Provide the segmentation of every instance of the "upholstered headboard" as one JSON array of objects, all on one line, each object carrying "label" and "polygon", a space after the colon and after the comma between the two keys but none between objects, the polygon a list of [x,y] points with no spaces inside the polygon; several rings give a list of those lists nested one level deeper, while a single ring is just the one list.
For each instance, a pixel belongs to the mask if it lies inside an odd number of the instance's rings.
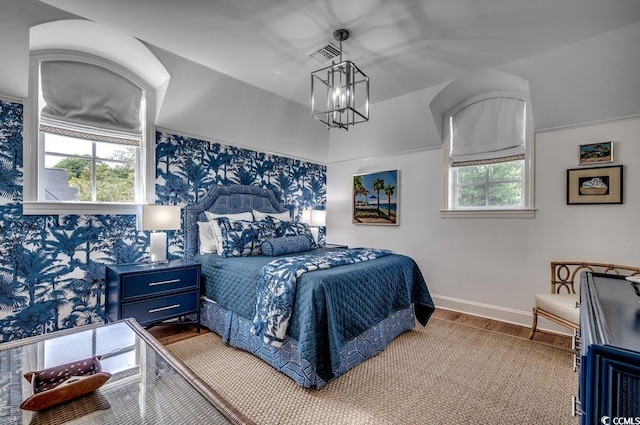
[{"label": "upholstered headboard", "polygon": [[212,187],[204,198],[199,202],[184,209],[184,222],[185,229],[184,252],[186,258],[190,259],[198,253],[199,245],[198,239],[199,233],[197,221],[207,221],[204,211],[208,211],[221,214],[240,213],[254,210],[276,213],[290,211],[280,204],[271,190],[249,185],[231,185],[227,186],[217,185]]}]

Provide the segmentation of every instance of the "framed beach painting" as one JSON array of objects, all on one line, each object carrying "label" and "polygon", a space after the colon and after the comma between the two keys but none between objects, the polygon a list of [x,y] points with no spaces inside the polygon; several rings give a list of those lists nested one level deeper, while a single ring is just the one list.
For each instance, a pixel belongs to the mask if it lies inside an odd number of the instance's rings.
[{"label": "framed beach painting", "polygon": [[390,170],[364,174],[360,174],[354,175],[352,184],[353,192],[352,222],[356,224],[389,225],[398,225],[399,209],[398,195],[399,193],[399,170]]},{"label": "framed beach painting", "polygon": [[596,143],[580,145],[579,148],[579,165],[586,165],[613,161],[613,142],[609,141],[609,142]]},{"label": "framed beach painting", "polygon": [[571,169],[567,170],[567,204],[619,204],[623,203],[623,168],[621,164],[616,166],[612,166],[585,168]]}]

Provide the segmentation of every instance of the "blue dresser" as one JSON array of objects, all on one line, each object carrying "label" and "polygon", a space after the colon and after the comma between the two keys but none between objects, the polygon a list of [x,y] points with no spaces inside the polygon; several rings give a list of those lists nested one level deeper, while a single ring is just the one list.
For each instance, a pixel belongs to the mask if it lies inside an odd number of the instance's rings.
[{"label": "blue dresser", "polygon": [[581,276],[580,296],[579,395],[574,401],[574,411],[581,415],[581,425],[610,424],[640,424],[640,299],[635,294],[629,282],[621,276],[584,272]]},{"label": "blue dresser", "polygon": [[[194,313],[197,319],[191,322],[196,324],[198,333],[200,329],[200,312],[199,308],[200,290],[200,264],[195,262],[177,258],[164,264],[136,263],[106,266],[106,302],[105,309],[108,321],[114,321],[127,318],[135,318],[142,326],[148,326],[171,319],[179,318]],[[189,323],[187,320],[172,323]]]}]

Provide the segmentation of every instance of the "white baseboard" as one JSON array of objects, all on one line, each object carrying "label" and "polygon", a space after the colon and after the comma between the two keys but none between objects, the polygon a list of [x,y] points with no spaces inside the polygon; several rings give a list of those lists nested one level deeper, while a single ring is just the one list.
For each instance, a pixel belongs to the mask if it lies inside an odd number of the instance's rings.
[{"label": "white baseboard", "polygon": [[[437,308],[449,310],[494,320],[526,327],[530,328],[533,316],[532,311],[525,311],[487,304],[466,300],[440,295],[431,294]],[[547,320],[539,316],[537,329],[543,331],[565,335],[573,335],[569,330]]]}]

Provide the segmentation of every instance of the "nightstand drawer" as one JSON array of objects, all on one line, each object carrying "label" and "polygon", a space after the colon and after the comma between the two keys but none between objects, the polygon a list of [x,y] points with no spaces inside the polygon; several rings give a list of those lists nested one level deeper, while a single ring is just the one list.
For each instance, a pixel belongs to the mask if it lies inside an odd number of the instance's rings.
[{"label": "nightstand drawer", "polygon": [[159,321],[169,318],[173,318],[181,315],[197,311],[198,307],[199,299],[197,290],[185,293],[155,298],[143,301],[126,303],[122,305],[122,318],[134,317],[140,324],[144,325],[148,323]]},{"label": "nightstand drawer", "polygon": [[131,298],[150,295],[170,291],[185,289],[198,286],[198,271],[196,267],[174,270],[166,270],[154,272],[135,274],[123,277],[123,301]]}]

